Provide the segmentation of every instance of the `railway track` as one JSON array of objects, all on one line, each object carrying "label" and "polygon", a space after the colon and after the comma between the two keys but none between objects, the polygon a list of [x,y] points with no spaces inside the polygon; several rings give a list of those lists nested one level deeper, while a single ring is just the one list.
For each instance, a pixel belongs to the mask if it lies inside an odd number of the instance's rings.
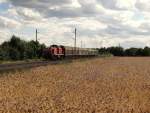
[{"label": "railway track", "polygon": [[75,58],[71,58],[69,59],[54,61],[34,61],[19,63],[12,63],[4,64],[0,64],[0,73],[5,72],[9,72],[15,70],[28,69],[36,67],[44,66],[58,64],[66,63],[70,63],[74,60],[72,59],[77,59]]},{"label": "railway track", "polygon": [[50,65],[51,64],[58,64],[62,62],[60,61],[33,61],[31,62],[17,63],[1,64],[0,65],[0,72],[5,72],[14,70],[25,69],[37,67]]}]

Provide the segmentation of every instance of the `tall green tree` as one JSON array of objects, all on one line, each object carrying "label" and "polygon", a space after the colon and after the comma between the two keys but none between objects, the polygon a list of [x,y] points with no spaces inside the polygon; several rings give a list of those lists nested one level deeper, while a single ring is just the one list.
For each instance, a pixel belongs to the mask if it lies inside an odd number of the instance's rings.
[{"label": "tall green tree", "polygon": [[149,47],[145,47],[143,50],[143,56],[150,56],[150,48]]},{"label": "tall green tree", "polygon": [[31,59],[40,57],[42,53],[42,51],[46,46],[43,44],[38,43],[40,42],[33,41],[33,40],[28,42],[20,39],[20,38],[13,35],[10,40],[5,42],[1,44],[0,49],[0,60],[16,60]]},{"label": "tall green tree", "polygon": [[107,48],[107,51],[115,56],[123,56],[124,54],[124,49],[121,47],[111,47]]},{"label": "tall green tree", "polygon": [[137,56],[138,48],[130,48],[125,50],[125,55],[128,56]]}]

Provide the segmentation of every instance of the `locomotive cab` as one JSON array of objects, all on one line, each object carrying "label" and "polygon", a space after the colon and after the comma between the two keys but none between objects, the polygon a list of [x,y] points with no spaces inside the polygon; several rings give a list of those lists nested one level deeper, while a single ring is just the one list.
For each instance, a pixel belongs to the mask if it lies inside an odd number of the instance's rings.
[{"label": "locomotive cab", "polygon": [[55,60],[59,59],[58,58],[58,51],[59,53],[58,46],[57,45],[54,45],[50,46],[50,59]]},{"label": "locomotive cab", "polygon": [[44,58],[48,59],[53,60],[63,59],[65,54],[65,50],[64,46],[61,46],[53,45],[43,51],[43,54]]}]

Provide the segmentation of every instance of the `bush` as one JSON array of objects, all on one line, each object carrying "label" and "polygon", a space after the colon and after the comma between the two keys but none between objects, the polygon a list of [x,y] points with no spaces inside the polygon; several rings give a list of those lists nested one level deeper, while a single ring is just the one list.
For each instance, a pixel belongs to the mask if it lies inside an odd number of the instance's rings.
[{"label": "bush", "polygon": [[124,54],[124,49],[121,47],[111,47],[107,49],[107,51],[115,56],[123,56]]},{"label": "bush", "polygon": [[143,56],[150,56],[150,48],[149,47],[145,47],[143,50]]},{"label": "bush", "polygon": [[0,60],[8,60],[9,59],[9,55],[7,51],[1,48],[0,49]]},{"label": "bush", "polygon": [[143,48],[145,49],[139,48],[130,48],[125,50],[121,47],[110,47],[108,48],[103,48],[99,49],[99,54],[104,54],[109,53],[114,55],[115,56],[150,56],[150,48],[148,47]]},{"label": "bush", "polygon": [[12,60],[20,60],[20,53],[17,49],[13,48],[9,48],[9,58]]},{"label": "bush", "polygon": [[41,57],[41,52],[44,47],[45,49],[45,45],[44,44],[40,44],[39,42],[32,41],[28,42],[21,40],[19,37],[13,36],[12,37],[10,40],[10,41],[5,42],[1,44],[0,53],[0,60],[20,60],[31,59],[39,57]]}]

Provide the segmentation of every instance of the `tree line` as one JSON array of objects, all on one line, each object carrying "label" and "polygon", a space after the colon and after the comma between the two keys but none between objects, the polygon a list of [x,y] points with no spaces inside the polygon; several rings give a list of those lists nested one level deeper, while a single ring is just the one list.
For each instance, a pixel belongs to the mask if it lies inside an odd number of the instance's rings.
[{"label": "tree line", "polygon": [[20,39],[20,38],[16,36],[12,36],[10,40],[8,41],[3,42],[0,46],[0,60],[22,60],[31,59],[40,58],[42,54],[42,50],[46,47],[44,44],[40,44],[39,42],[33,41],[33,40],[28,42]]},{"label": "tree line", "polygon": [[111,54],[115,56],[150,56],[150,48],[149,47],[141,48],[131,48],[125,49],[122,47],[111,47],[105,48],[106,47],[98,49],[99,50],[99,54]]},{"label": "tree line", "polygon": [[[46,48],[45,44],[40,44],[37,40],[37,42],[33,40],[29,41],[26,41],[22,40],[18,37],[14,35],[13,35],[9,41],[7,41],[3,42],[0,46],[0,61],[5,60],[20,60],[33,59],[42,58],[42,51],[45,47]],[[149,47],[141,48],[133,48],[125,49],[122,47],[111,47],[105,48],[106,47],[102,48],[98,48],[99,54],[111,54],[115,56],[150,56],[150,49]]]}]

